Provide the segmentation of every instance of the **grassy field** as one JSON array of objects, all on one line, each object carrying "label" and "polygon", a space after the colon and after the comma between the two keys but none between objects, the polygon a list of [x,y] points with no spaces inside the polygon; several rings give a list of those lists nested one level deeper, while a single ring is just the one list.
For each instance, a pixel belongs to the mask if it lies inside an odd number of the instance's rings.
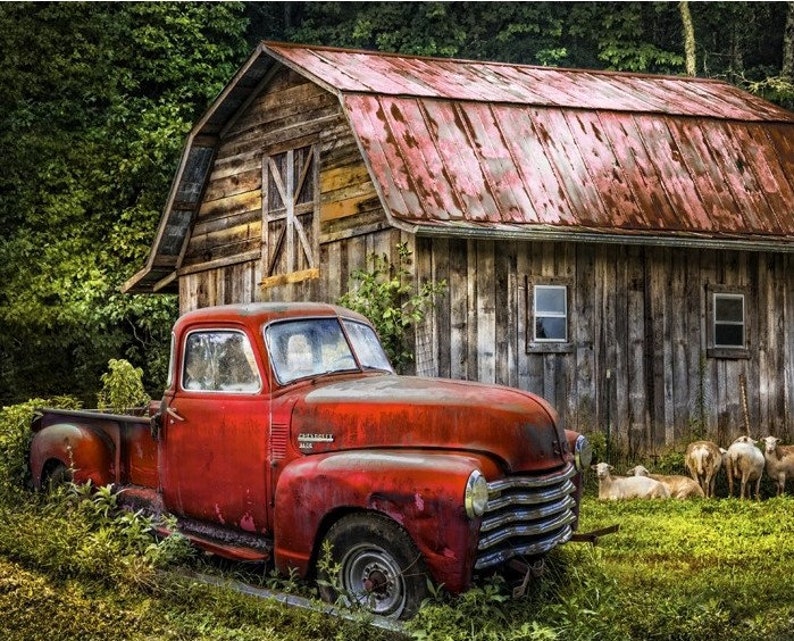
[{"label": "grassy field", "polygon": [[568,544],[550,556],[548,573],[520,600],[509,599],[507,587],[495,578],[452,600],[441,592],[406,626],[404,635],[372,628],[363,616],[348,621],[172,576],[173,570],[184,567],[257,581],[262,586],[310,595],[310,588],[296,581],[252,573],[238,566],[222,567],[191,555],[176,541],[155,543],[149,534],[150,521],[115,511],[113,495],[105,490],[92,494],[75,490],[50,500],[24,491],[28,408],[11,408],[0,412],[0,637],[4,641],[113,641],[196,640],[217,641],[342,639],[346,641],[409,638],[438,641],[463,639],[497,641],[700,641],[781,641],[794,639],[794,575],[787,565],[794,556],[794,498],[767,499],[760,502],[731,500],[599,502],[589,493],[583,502],[581,531],[619,524],[620,532],[600,538],[598,545]]}]

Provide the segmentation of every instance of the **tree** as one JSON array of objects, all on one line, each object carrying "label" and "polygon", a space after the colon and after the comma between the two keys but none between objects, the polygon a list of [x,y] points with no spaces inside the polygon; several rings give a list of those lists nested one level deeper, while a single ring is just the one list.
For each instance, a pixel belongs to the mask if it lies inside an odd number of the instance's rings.
[{"label": "tree", "polygon": [[682,0],[679,3],[679,8],[681,15],[684,37],[684,44],[686,68],[687,75],[695,77],[697,73],[695,49],[695,33],[688,1]]},{"label": "tree", "polygon": [[175,300],[164,297],[130,297],[119,295],[120,284],[143,264],[184,138],[197,114],[224,85],[248,50],[240,4],[104,3],[3,3],[0,7],[0,47],[5,63],[0,70],[0,79],[5,89],[0,116],[0,153],[6,169],[0,173],[0,217],[6,223],[0,245],[0,401],[8,404],[30,396],[74,392],[91,399],[109,357],[123,357],[146,367],[150,386],[162,385],[170,324],[176,312]]}]

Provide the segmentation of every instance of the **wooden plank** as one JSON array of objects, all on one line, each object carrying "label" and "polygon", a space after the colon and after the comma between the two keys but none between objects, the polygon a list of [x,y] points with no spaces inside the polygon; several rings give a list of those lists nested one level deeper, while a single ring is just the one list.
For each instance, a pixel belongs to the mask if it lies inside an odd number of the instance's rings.
[{"label": "wooden plank", "polygon": [[262,205],[261,185],[258,189],[207,202],[203,202],[198,211],[199,220],[215,216],[228,216],[237,213],[260,209]]},{"label": "wooden plank", "polygon": [[615,373],[614,385],[626,385],[628,392],[627,432],[626,439],[631,449],[636,450],[644,446],[649,439],[647,418],[650,414],[646,392],[646,383],[649,377],[647,370],[648,363],[645,357],[645,338],[648,333],[646,326],[646,249],[641,247],[632,247],[627,250],[628,257],[627,282],[627,364],[625,375],[619,371]]},{"label": "wooden plank", "polygon": [[[438,376],[437,364],[438,360],[437,339],[435,321],[435,316],[431,307],[423,320],[415,324],[416,343],[415,366],[417,375],[424,376]],[[433,280],[433,273],[434,269],[433,260],[432,242],[428,239],[418,238],[414,250],[412,271],[414,276],[415,287],[419,287],[426,282]]]},{"label": "wooden plank", "polygon": [[494,272],[495,264],[495,245],[493,241],[479,241],[477,247],[476,283],[477,299],[476,313],[477,333],[477,381],[489,383],[495,383],[496,365],[495,343],[496,339],[495,284]]},{"label": "wooden plank", "polygon": [[345,189],[367,183],[372,184],[370,176],[367,168],[359,156],[359,162],[345,164],[328,169],[325,162],[320,172],[320,192],[324,194],[338,190]]},{"label": "wooden plank", "polygon": [[605,403],[598,397],[605,389],[600,380],[596,381],[596,372],[600,366],[598,357],[600,350],[597,340],[600,322],[596,315],[595,303],[597,294],[596,257],[595,246],[581,244],[576,246],[575,250],[569,259],[575,271],[569,295],[569,328],[575,351],[573,355],[576,371],[572,385],[576,398],[582,400],[581,406],[577,408],[576,428],[585,431],[603,429],[605,425],[600,409]]},{"label": "wooden plank", "polygon": [[451,297],[449,285],[450,281],[450,241],[446,238],[437,238],[432,241],[431,249],[433,253],[433,262],[434,268],[433,279],[434,283],[446,282],[447,286],[442,292],[436,295],[433,306],[430,312],[434,317],[437,330],[435,350],[437,355],[436,368],[436,376],[451,377]]},{"label": "wooden plank", "polygon": [[320,278],[320,270],[316,268],[272,276],[262,279],[259,283],[260,289],[266,289],[290,284],[299,283],[307,280]]},{"label": "wooden plank", "polygon": [[261,191],[261,172],[259,166],[253,166],[242,171],[237,172],[227,176],[220,177],[210,176],[203,198],[203,202],[209,202],[234,196],[248,192]]},{"label": "wooden plank", "polygon": [[456,379],[468,379],[469,331],[469,296],[470,292],[469,283],[468,254],[469,242],[458,239],[451,239],[449,243],[450,249],[448,286],[450,302],[450,333],[449,350],[450,366],[449,377]]},{"label": "wooden plank", "polygon": [[513,316],[513,309],[514,301],[511,297],[513,293],[510,283],[511,277],[515,270],[511,243],[507,242],[495,243],[494,270],[494,345],[495,361],[494,374],[496,383],[511,386],[511,371],[515,370],[513,358],[515,353],[512,347],[512,339],[514,335]]},{"label": "wooden plank", "polygon": [[320,207],[321,217],[321,221],[329,221],[351,216],[357,215],[365,206],[370,205],[377,196],[371,191],[355,197],[330,202],[322,203]]}]

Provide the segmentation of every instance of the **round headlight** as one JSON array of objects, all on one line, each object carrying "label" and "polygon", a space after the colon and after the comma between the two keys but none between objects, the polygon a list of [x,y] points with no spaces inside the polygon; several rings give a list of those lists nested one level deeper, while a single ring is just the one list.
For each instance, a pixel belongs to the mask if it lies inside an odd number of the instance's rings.
[{"label": "round headlight", "polygon": [[467,481],[464,497],[464,504],[466,512],[469,518],[476,518],[482,516],[485,511],[488,500],[488,489],[486,479],[478,470],[473,470]]},{"label": "round headlight", "polygon": [[576,440],[574,449],[576,469],[581,472],[585,470],[590,466],[592,459],[592,447],[587,438],[583,435],[579,435]]}]

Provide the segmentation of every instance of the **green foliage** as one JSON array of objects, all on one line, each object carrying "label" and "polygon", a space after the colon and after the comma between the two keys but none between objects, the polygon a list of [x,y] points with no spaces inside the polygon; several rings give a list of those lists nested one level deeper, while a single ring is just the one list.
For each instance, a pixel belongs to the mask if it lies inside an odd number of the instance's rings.
[{"label": "green foliage", "polygon": [[47,407],[59,407],[65,409],[79,409],[80,403],[69,397],[60,397],[47,400],[34,399],[20,405],[4,407],[0,410],[0,504],[4,501],[13,502],[21,496],[25,487],[31,482],[28,460],[29,447],[32,437],[31,424],[36,408]]},{"label": "green foliage", "polygon": [[176,316],[175,298],[120,296],[118,287],[143,264],[162,209],[178,154],[193,120],[229,79],[247,51],[241,5],[233,3],[190,4],[180,3],[4,3],[0,8],[0,47],[5,63],[0,71],[4,88],[4,107],[0,113],[0,153],[5,161],[0,181],[0,217],[5,222],[0,248],[0,403],[16,402],[34,395],[48,396],[69,391],[90,402],[99,386],[99,376],[110,356],[123,357],[146,369],[146,385],[153,390],[163,386],[170,325]]},{"label": "green foliage", "polygon": [[121,413],[128,409],[146,406],[150,400],[144,389],[142,381],[143,369],[133,367],[128,361],[121,359],[111,359],[108,364],[109,371],[101,376],[102,389],[98,395],[98,409],[108,409]]},{"label": "green foliage", "polygon": [[396,248],[398,263],[393,265],[386,254],[372,253],[368,258],[369,269],[356,270],[351,277],[351,289],[338,300],[340,304],[363,314],[373,323],[382,341],[386,352],[397,371],[404,371],[413,359],[413,351],[410,342],[410,330],[423,319],[433,303],[435,296],[446,289],[446,281],[435,283],[427,282],[415,289],[409,268],[412,253],[406,244],[397,244]]}]

